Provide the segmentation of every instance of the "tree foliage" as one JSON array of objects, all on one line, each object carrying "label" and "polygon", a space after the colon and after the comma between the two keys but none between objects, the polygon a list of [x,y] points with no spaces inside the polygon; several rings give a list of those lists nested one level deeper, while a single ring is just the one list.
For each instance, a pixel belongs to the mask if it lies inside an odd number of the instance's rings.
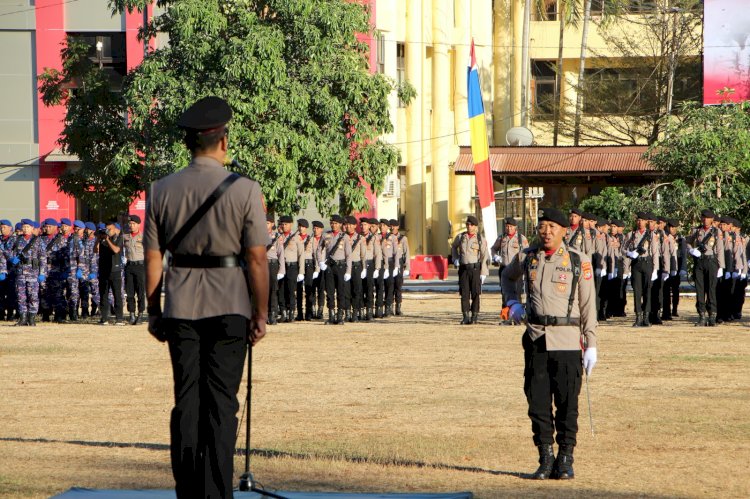
[{"label": "tree foliage", "polygon": [[[313,199],[322,212],[329,213],[338,200],[343,213],[367,208],[363,181],[377,191],[383,186],[386,175],[397,166],[398,150],[377,138],[393,129],[388,114],[388,98],[395,85],[383,75],[370,73],[367,64],[367,45],[357,40],[357,33],[372,33],[368,12],[360,3],[334,0],[158,0],[159,10],[139,36],[168,39],[168,43],[152,52],[125,78],[121,98],[130,118],[125,130],[119,130],[109,159],[119,173],[137,176],[141,189],[150,182],[187,165],[189,156],[175,122],[186,107],[206,95],[216,95],[228,100],[235,114],[229,126],[230,153],[243,167],[242,173],[260,181],[269,211],[295,212]],[[145,0],[109,0],[114,12],[141,10],[150,2]],[[109,106],[111,101],[88,102],[92,108]],[[79,153],[64,137],[66,150]],[[68,122],[78,121],[69,108]]]}]

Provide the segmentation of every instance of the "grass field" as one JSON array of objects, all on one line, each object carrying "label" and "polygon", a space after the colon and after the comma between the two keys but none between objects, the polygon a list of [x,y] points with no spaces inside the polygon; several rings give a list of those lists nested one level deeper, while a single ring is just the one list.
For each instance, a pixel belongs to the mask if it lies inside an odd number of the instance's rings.
[{"label": "grass field", "polygon": [[[277,325],[255,350],[253,367],[252,468],[256,478],[269,489],[390,492],[471,490],[477,497],[750,497],[750,480],[745,467],[750,460],[750,331],[747,323],[695,329],[693,301],[683,298],[680,319],[666,326],[632,329],[631,318],[613,321],[599,327],[599,361],[589,382],[595,437],[591,433],[584,386],[581,397],[575,480],[535,482],[522,477],[537,467],[522,387],[521,327],[497,327],[495,313],[483,313],[477,326],[459,326],[458,298],[453,294],[407,294],[403,316],[392,321],[328,326],[318,322]],[[95,488],[171,488],[168,423],[172,400],[171,375],[166,347],[149,337],[144,326],[113,327],[42,324],[35,328],[18,328],[2,323],[0,333],[0,497],[47,497],[75,486]],[[496,308],[499,295],[484,295],[484,310]],[[240,474],[245,460],[238,454],[235,473]],[[237,446],[244,445],[244,429]]]}]

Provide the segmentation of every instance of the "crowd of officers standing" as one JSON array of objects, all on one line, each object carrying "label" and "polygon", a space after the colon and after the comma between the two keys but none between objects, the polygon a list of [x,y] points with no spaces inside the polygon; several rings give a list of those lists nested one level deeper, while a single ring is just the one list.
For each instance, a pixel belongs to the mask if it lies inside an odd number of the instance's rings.
[{"label": "crowd of officers standing", "polygon": [[14,226],[9,219],[0,220],[0,320],[15,321],[18,326],[35,326],[39,315],[42,321],[71,322],[98,316],[102,325],[109,324],[109,317],[114,315],[114,325],[124,325],[123,308],[123,296],[127,295],[127,305],[130,325],[140,324],[145,318],[146,309],[145,290],[145,272],[140,217],[131,214],[128,219],[128,230],[125,234],[116,220],[97,224],[64,218],[58,220],[48,218],[41,223],[25,218]]},{"label": "crowd of officers standing", "polygon": [[334,215],[329,220],[331,230],[325,231],[323,223],[317,220],[312,222],[312,232],[308,220],[298,218],[294,232],[292,216],[279,216],[278,227],[271,213],[267,217],[267,228],[271,241],[266,248],[269,268],[269,324],[318,319],[324,319],[324,312],[327,308],[327,323],[340,325],[346,322],[368,321],[393,315],[402,315],[402,295],[403,279],[410,274],[410,252],[407,238],[399,232],[399,221],[394,220]]},{"label": "crowd of officers standing", "polygon": [[[694,282],[696,290],[697,326],[711,326],[740,319],[747,283],[749,238],[741,233],[742,223],[728,216],[717,217],[710,208],[701,211],[701,224],[690,230],[687,236],[681,234],[679,221],[646,212],[638,212],[635,217],[635,229],[626,232],[626,223],[620,220],[607,220],[573,208],[569,213],[569,226],[566,231],[565,245],[590,257],[595,285],[598,321],[602,322],[612,317],[626,317],[628,281],[632,285],[635,317],[633,327],[650,327],[678,317],[680,280],[688,274],[688,258],[692,257]],[[483,255],[479,267],[483,275],[487,275],[489,261],[499,266],[499,276],[518,253],[528,248],[529,243],[516,229],[515,219],[504,219],[505,231],[493,245],[487,259]],[[466,268],[464,260],[457,261],[456,250],[464,243],[454,242],[454,262],[459,269]],[[462,293],[463,324],[474,322],[466,319],[469,308],[464,306]],[[467,234],[471,232],[477,220],[469,216]],[[508,290],[503,290],[503,308],[507,305]],[[514,294],[519,296],[523,285],[520,279]],[[475,317],[478,306],[470,312]],[[461,233],[456,240],[467,236]],[[509,324],[513,321],[504,321],[500,324]]]}]

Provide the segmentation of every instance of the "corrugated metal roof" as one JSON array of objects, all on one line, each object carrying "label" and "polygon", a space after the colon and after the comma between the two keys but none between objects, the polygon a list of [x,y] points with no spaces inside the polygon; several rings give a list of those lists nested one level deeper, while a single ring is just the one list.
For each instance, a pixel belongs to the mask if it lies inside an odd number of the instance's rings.
[{"label": "corrugated metal roof", "polygon": [[[629,173],[633,174],[656,172],[655,168],[642,157],[648,146],[601,146],[579,147],[547,147],[530,146],[526,147],[490,147],[490,162],[493,173],[504,175],[513,174],[547,175],[564,174],[593,174]],[[470,147],[461,147],[460,153],[456,161],[454,168],[456,174],[474,174],[474,169]]]}]

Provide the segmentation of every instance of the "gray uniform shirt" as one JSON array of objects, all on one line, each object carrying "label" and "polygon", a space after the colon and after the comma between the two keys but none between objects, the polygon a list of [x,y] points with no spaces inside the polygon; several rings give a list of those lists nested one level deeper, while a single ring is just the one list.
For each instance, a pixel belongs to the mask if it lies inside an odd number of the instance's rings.
[{"label": "gray uniform shirt", "polygon": [[478,234],[470,236],[466,231],[456,236],[452,245],[451,253],[453,261],[458,260],[460,264],[471,264],[480,263],[480,275],[489,275],[489,269],[488,262],[489,256],[486,240]]},{"label": "gray uniform shirt", "polygon": [[125,256],[128,262],[144,262],[143,233],[136,234],[138,235],[126,234],[124,236],[124,244]]},{"label": "gray uniform shirt", "polygon": [[[707,230],[703,227],[697,227],[686,239],[688,252],[694,248],[698,248],[704,240],[706,241],[704,246],[700,248],[701,256],[716,256],[720,268],[725,268],[725,259],[723,239],[719,229],[712,227]],[[712,236],[707,236],[710,231]]]},{"label": "gray uniform shirt", "polygon": [[[199,222],[200,226],[189,232],[176,249],[177,254],[223,256],[242,254],[244,248],[269,244],[260,185],[248,178],[238,178]],[[168,243],[212,192],[229,174],[217,160],[205,157],[193,158],[189,166],[152,184],[147,201],[145,230],[143,243],[146,250],[165,251]],[[200,269],[196,268],[169,267],[165,277],[166,291],[163,317],[193,320],[232,314],[241,315],[249,319],[252,313],[245,273],[241,267]]]}]

